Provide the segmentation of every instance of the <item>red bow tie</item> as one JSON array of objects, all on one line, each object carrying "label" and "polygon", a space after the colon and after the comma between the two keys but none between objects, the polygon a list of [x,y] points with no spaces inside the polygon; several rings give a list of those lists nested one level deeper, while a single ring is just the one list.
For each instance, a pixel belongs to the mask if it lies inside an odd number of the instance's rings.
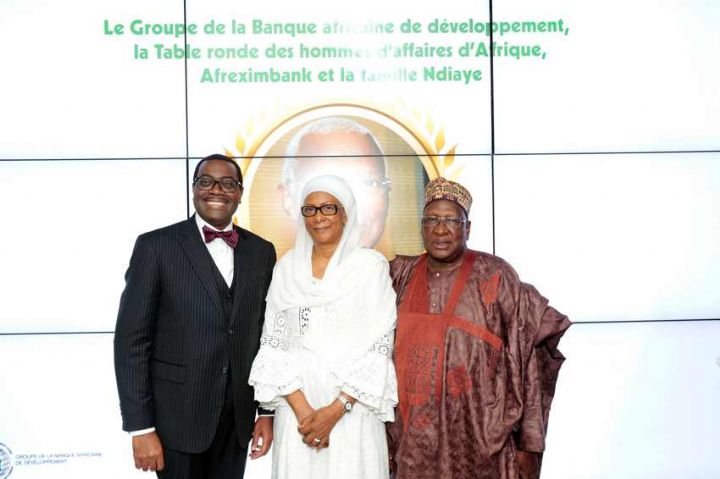
[{"label": "red bow tie", "polygon": [[206,226],[202,227],[205,242],[208,243],[212,241],[217,238],[222,238],[231,248],[235,248],[238,242],[238,234],[237,230],[233,229],[230,231],[217,231]]}]

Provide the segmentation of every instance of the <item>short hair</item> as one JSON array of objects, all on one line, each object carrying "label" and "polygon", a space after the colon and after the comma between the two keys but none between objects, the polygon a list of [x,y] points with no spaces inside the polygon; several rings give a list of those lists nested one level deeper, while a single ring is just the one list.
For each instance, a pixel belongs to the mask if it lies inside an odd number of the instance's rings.
[{"label": "short hair", "polygon": [[240,168],[236,161],[229,157],[225,155],[221,154],[212,154],[205,157],[200,160],[200,161],[196,166],[193,175],[193,181],[196,179],[201,165],[205,162],[213,160],[219,160],[228,162],[232,164],[235,168],[237,173],[237,177],[238,181],[242,184],[243,180],[242,173]]},{"label": "short hair", "polygon": [[367,136],[376,154],[384,169],[387,170],[386,160],[383,151],[375,137],[369,129],[354,120],[341,117],[331,116],[312,121],[296,132],[289,141],[286,151],[283,167],[283,180],[287,182],[293,179],[293,173],[298,160],[308,158],[297,158],[297,152],[301,142],[307,135],[316,133],[325,134],[338,132],[351,133],[358,133]]}]

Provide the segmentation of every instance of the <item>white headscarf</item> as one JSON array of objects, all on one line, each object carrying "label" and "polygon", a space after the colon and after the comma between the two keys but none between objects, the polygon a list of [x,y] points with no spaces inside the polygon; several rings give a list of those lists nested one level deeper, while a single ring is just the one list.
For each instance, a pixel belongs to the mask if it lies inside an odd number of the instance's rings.
[{"label": "white headscarf", "polygon": [[[304,187],[301,198],[303,203],[311,193],[324,192],[333,195],[343,207],[347,218],[339,244],[327,266],[322,281],[326,283],[337,273],[339,265],[345,261],[360,247],[361,233],[357,218],[357,211],[355,198],[350,187],[342,178],[330,174],[313,178]],[[303,218],[299,213],[298,222],[294,251],[304,253],[299,257],[295,259],[295,275],[297,280],[303,281],[307,280],[306,273],[312,275],[312,266],[311,262],[313,241],[305,227],[301,226],[304,222]]]},{"label": "white headscarf", "polygon": [[[314,177],[306,185],[302,193],[302,201],[313,192],[325,192],[334,196],[343,207],[347,218],[339,244],[327,266],[322,281],[312,277],[312,257],[313,241],[303,224],[303,218],[298,210],[298,226],[294,248],[286,253],[277,264],[267,298],[269,306],[277,313],[295,307],[323,308],[336,314],[340,327],[311,323],[305,342],[306,347],[321,352],[340,350],[361,355],[394,326],[395,316],[394,293],[390,285],[387,262],[380,254],[373,250],[360,247],[361,230],[358,224],[355,198],[349,185],[339,177],[331,175]],[[313,318],[321,317],[313,313]]]}]

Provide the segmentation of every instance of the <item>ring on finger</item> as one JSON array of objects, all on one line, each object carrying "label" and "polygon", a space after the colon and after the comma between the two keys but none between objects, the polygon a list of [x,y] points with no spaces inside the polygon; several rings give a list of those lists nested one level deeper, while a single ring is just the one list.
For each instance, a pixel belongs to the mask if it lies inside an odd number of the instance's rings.
[{"label": "ring on finger", "polygon": [[319,438],[314,438],[313,443],[315,444],[319,444],[321,443],[321,439]]}]

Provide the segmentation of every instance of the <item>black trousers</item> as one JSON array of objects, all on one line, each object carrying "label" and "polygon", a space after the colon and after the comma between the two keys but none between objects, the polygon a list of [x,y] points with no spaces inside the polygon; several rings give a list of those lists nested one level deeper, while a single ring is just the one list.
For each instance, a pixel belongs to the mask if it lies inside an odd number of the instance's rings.
[{"label": "black trousers", "polygon": [[248,444],[239,444],[235,425],[234,410],[230,380],[226,386],[225,401],[215,436],[208,450],[198,454],[191,454],[169,449],[164,450],[165,469],[156,475],[161,479],[243,479],[248,451]]}]

